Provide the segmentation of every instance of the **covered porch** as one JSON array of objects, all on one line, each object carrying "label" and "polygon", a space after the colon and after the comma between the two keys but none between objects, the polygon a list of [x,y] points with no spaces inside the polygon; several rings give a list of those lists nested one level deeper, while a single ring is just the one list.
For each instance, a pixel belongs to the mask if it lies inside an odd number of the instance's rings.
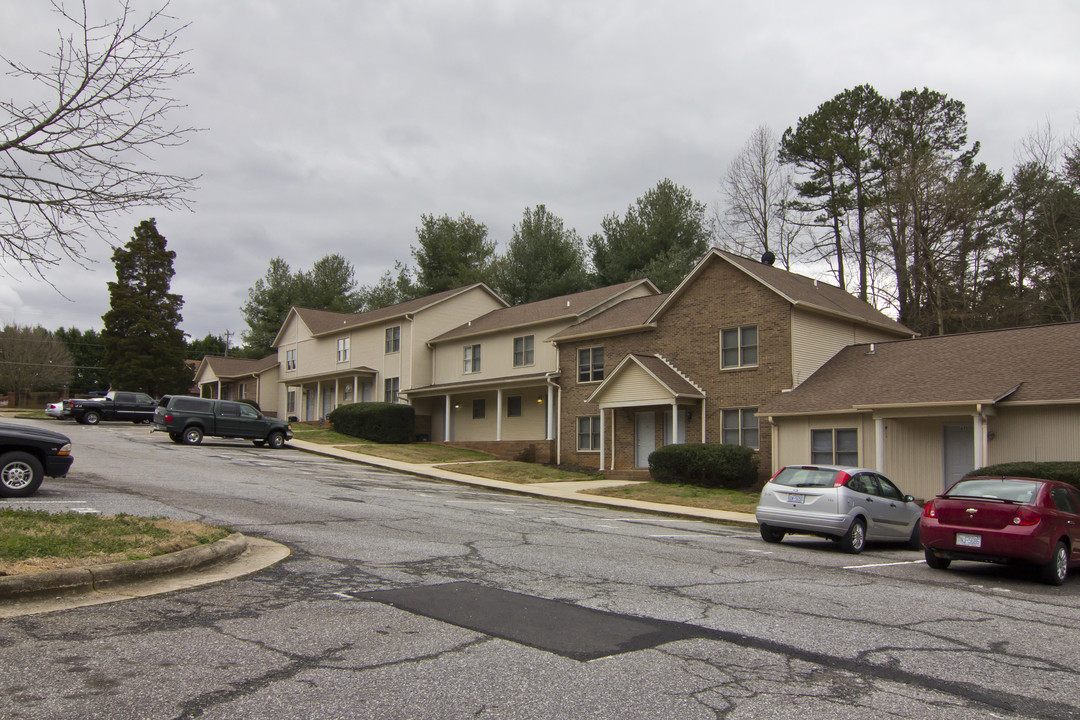
[{"label": "covered porch", "polygon": [[355,368],[346,373],[334,374],[321,377],[313,377],[297,380],[281,381],[285,398],[286,417],[294,417],[301,422],[320,422],[335,409],[340,406],[357,402],[370,402],[376,399],[375,386],[376,372],[368,368]]}]

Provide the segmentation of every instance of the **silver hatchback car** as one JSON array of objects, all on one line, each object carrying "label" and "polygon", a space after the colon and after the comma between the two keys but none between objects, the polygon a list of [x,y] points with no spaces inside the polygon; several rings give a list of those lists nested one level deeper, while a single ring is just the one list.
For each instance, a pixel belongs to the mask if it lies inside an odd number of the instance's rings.
[{"label": "silver hatchback car", "polygon": [[837,541],[847,553],[861,553],[867,541],[905,542],[912,549],[920,549],[919,522],[922,510],[911,495],[905,495],[886,477],[871,469],[837,466],[786,466],[763,487],[755,515],[760,527],[760,535],[766,542],[778,543],[789,533],[801,533],[821,536]]}]

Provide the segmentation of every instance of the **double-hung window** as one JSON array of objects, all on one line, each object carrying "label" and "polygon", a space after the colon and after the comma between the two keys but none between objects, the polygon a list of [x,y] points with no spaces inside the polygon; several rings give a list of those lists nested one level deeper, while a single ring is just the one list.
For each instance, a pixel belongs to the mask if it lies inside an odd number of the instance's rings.
[{"label": "double-hung window", "polygon": [[337,340],[337,362],[340,363],[348,362],[349,358],[350,342],[350,338],[346,337]]},{"label": "double-hung window", "polygon": [[286,370],[289,371],[296,370],[297,364],[297,353],[296,349],[290,349],[286,351]]},{"label": "double-hung window", "polygon": [[481,371],[481,346],[478,344],[464,346],[464,373],[476,373]]},{"label": "double-hung window", "polygon": [[720,340],[721,369],[757,366],[758,362],[758,337],[757,326],[745,326],[737,328],[733,328],[721,330]]},{"label": "double-hung window", "polygon": [[513,339],[513,366],[518,367],[534,365],[534,336],[530,335]]},{"label": "double-hung window", "polygon": [[385,354],[395,353],[400,351],[400,326],[396,326],[385,329]]},{"label": "double-hung window", "polygon": [[759,447],[759,425],[756,413],[758,408],[742,408],[740,409],[726,409],[722,411],[722,443],[732,445],[740,445],[756,449]]},{"label": "double-hung window", "polygon": [[391,378],[386,378],[384,382],[384,401],[390,403],[396,402],[400,387],[400,377],[393,377]]},{"label": "double-hung window", "polygon": [[598,382],[603,380],[604,376],[604,347],[594,347],[592,348],[583,348],[578,350],[578,381],[583,383],[586,382]]},{"label": "double-hung window", "polygon": [[595,416],[588,416],[578,417],[578,436],[577,447],[579,451],[600,451],[600,415]]},{"label": "double-hung window", "polygon": [[816,464],[831,464],[853,466],[858,466],[858,436],[857,429],[851,428],[835,428],[833,429],[817,429],[811,430],[811,461]]}]

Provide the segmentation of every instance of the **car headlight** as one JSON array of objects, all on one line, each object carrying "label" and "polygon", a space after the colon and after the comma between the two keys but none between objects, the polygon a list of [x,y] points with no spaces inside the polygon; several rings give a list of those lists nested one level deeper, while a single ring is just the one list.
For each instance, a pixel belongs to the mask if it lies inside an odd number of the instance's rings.
[{"label": "car headlight", "polygon": [[71,451],[71,444],[67,443],[59,448],[57,451],[57,454],[63,456],[69,455]]}]

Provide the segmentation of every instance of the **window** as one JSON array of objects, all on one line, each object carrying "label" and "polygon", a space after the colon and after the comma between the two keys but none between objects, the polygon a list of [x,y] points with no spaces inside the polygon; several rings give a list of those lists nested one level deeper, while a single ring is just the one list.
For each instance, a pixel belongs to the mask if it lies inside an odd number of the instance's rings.
[{"label": "window", "polygon": [[391,403],[396,402],[399,390],[399,377],[395,377],[391,378],[386,378],[384,382],[384,401]]},{"label": "window", "polygon": [[238,386],[238,399],[245,399],[247,396],[247,387],[246,383],[240,383]]},{"label": "window", "polygon": [[483,419],[486,415],[486,404],[485,399],[481,398],[479,399],[474,399],[473,404],[472,415],[473,419]]},{"label": "window", "polygon": [[521,417],[522,413],[522,396],[509,396],[507,399],[507,417]]},{"label": "window", "polygon": [[296,363],[297,356],[296,355],[296,349],[291,349],[286,351],[286,370],[295,370],[297,366]]},{"label": "window", "polygon": [[603,380],[604,374],[604,347],[578,349],[578,382],[598,382]]},{"label": "window", "polygon": [[477,344],[473,345],[464,346],[464,373],[475,373],[480,371],[481,367],[481,346]]},{"label": "window", "polygon": [[740,445],[756,449],[759,447],[759,426],[756,414],[757,408],[722,410],[722,440],[723,444]]},{"label": "window", "polygon": [[585,416],[578,418],[578,441],[577,446],[579,451],[600,451],[600,416]]},{"label": "window", "polygon": [[395,353],[400,351],[400,325],[385,329],[385,354]]},{"label": "window", "polygon": [[816,464],[831,464],[853,466],[858,466],[858,436],[857,429],[819,429],[811,430],[811,461]]},{"label": "window", "polygon": [[287,408],[286,412],[289,414],[294,414],[296,411],[296,392],[291,390],[287,394]]},{"label": "window", "polygon": [[341,363],[349,361],[350,338],[346,337],[347,338],[341,338],[337,340],[337,362]]},{"label": "window", "polygon": [[745,326],[738,328],[726,329],[721,331],[721,368],[731,368],[756,366],[758,362],[758,342],[756,326]]},{"label": "window", "polygon": [[534,361],[534,336],[530,335],[513,339],[513,367],[519,367],[533,365]]}]

